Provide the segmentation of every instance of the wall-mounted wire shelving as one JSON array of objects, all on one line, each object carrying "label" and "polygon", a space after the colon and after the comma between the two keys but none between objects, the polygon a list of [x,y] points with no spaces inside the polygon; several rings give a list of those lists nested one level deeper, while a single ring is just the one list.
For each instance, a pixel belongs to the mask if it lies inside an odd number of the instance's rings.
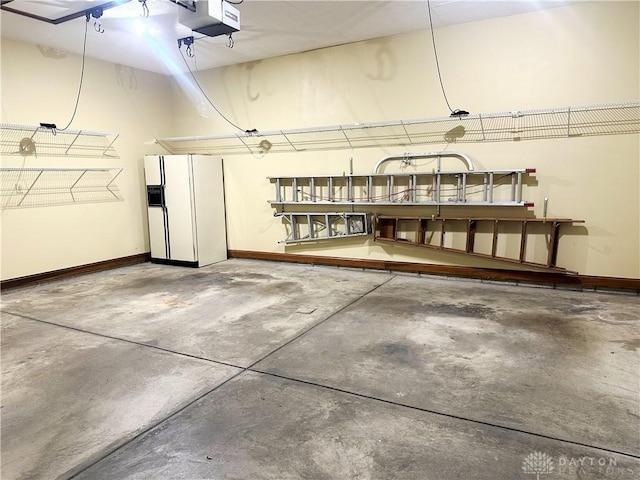
[{"label": "wall-mounted wire shelving", "polygon": [[594,105],[467,115],[371,123],[329,126],[313,128],[250,132],[237,134],[165,138],[156,141],[172,154],[193,153],[225,155],[250,153],[256,155],[268,152],[293,152],[372,147],[382,147],[453,143],[499,142],[557,138],[568,138],[584,136],[629,134],[640,133],[640,101]]},{"label": "wall-mounted wire shelving", "polygon": [[31,126],[1,123],[0,128],[0,155],[5,156],[68,157],[91,158],[119,158],[114,146],[119,134],[82,130],[59,130],[38,126]]},{"label": "wall-mounted wire shelving", "polygon": [[0,168],[0,209],[8,209],[109,202],[124,200],[115,181],[123,169],[115,168],[69,169],[59,168]]}]

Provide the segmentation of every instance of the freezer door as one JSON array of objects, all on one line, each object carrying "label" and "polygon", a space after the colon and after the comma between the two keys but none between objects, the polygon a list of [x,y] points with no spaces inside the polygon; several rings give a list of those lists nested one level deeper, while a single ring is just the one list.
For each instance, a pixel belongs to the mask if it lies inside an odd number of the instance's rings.
[{"label": "freezer door", "polygon": [[147,186],[152,185],[159,185],[163,184],[162,177],[161,167],[161,163],[163,156],[153,155],[146,155],[144,159],[144,168],[145,182]]},{"label": "freezer door", "polygon": [[151,254],[151,258],[156,259],[168,259],[168,254],[167,248],[168,246],[167,231],[166,227],[167,221],[166,213],[164,207],[164,198],[163,185],[164,181],[163,162],[163,157],[154,155],[155,156],[145,156],[144,165],[145,182],[147,187],[147,205],[149,228],[149,238]]},{"label": "freezer door", "polygon": [[165,227],[165,213],[162,207],[148,207],[149,235],[151,255],[152,258],[161,259],[168,259],[167,244],[167,239],[166,237],[167,231]]}]

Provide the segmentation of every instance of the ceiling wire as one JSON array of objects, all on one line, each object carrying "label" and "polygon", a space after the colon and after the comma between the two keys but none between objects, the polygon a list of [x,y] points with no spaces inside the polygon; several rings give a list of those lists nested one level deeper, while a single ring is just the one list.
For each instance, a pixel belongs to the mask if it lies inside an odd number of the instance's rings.
[{"label": "ceiling wire", "polygon": [[452,114],[454,112],[449,103],[445,90],[441,74],[438,58],[433,26],[431,9],[430,0],[427,0],[427,4],[428,10],[430,27],[433,47],[438,76],[443,96],[447,106]]},{"label": "ceiling wire", "polygon": [[232,126],[239,130],[243,132],[247,132],[249,131],[242,128],[227,118],[217,107],[207,95],[199,83],[193,72],[190,67],[190,66],[181,49],[179,49],[180,54],[188,70],[196,85],[199,89],[208,102],[217,113],[228,123]]},{"label": "ceiling wire", "polygon": [[149,8],[147,4],[147,0],[139,0],[139,1],[141,4],[142,9],[142,13],[141,16],[145,18],[147,18],[150,16],[150,12]]},{"label": "ceiling wire", "polygon": [[89,19],[87,18],[85,25],[83,47],[81,72],[79,86],[76,100],[75,105],[72,116],[67,125],[63,128],[54,129],[60,131],[64,131],[68,129],[71,125],[76,115],[78,109],[83,83],[85,66],[86,54],[87,33],[88,27]]},{"label": "ceiling wire", "polygon": [[197,58],[195,54],[195,44],[194,46],[194,51],[191,57],[192,59],[193,57],[194,67],[195,71],[198,71],[197,60]]}]

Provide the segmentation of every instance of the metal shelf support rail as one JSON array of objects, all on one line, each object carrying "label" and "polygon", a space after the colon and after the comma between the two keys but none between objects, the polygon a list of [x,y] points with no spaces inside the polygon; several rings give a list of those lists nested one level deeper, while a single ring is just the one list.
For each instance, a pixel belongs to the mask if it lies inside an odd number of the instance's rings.
[{"label": "metal shelf support rail", "polygon": [[29,156],[97,158],[120,158],[113,146],[119,134],[84,130],[66,130],[62,131],[38,126],[31,126],[1,123],[0,128],[0,155],[5,156]]},{"label": "metal shelf support rail", "polygon": [[471,206],[517,206],[532,207],[533,203],[522,200],[523,186],[526,176],[535,173],[535,168],[523,169],[482,171],[463,171],[395,173],[385,174],[292,176],[267,177],[275,186],[275,199],[268,201],[273,205],[290,205],[294,204],[315,205],[353,204],[368,205]]},{"label": "metal shelf support rail", "polygon": [[290,244],[331,239],[370,235],[372,231],[371,215],[368,213],[338,212],[324,213],[296,213],[283,212],[274,214],[274,216],[283,218],[289,225],[290,231],[286,239],[278,243]]},{"label": "metal shelf support rail", "polygon": [[123,198],[115,181],[123,169],[116,168],[73,169],[55,168],[0,168],[0,209],[7,209],[107,202],[122,201]]},{"label": "metal shelf support rail", "polygon": [[228,134],[164,138],[156,141],[171,153],[202,153],[223,155],[238,154],[265,154],[263,140],[269,140],[269,153],[276,153],[359,148],[423,145],[427,144],[497,142],[601,135],[640,134],[640,100],[594,105],[475,114],[457,117],[442,117],[355,124]]}]

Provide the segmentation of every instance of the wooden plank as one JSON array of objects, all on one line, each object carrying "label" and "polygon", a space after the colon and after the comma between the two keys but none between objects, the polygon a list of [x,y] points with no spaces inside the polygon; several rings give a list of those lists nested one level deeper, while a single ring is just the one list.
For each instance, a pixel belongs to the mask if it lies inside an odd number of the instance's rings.
[{"label": "wooden plank", "polygon": [[379,238],[391,239],[395,239],[396,219],[390,218],[382,218],[384,219],[377,218],[376,221],[378,226],[375,231],[379,231]]},{"label": "wooden plank", "polygon": [[426,232],[428,224],[428,220],[423,218],[419,219],[418,220],[418,229],[417,242],[420,244],[425,244],[426,238]]},{"label": "wooden plank", "polygon": [[[427,244],[420,244],[403,239],[397,239],[377,238],[376,241],[387,243],[396,243],[409,244],[414,246],[427,248],[442,251],[489,259],[499,261],[523,265],[534,267],[540,269],[552,270],[566,272],[566,269],[557,266],[549,267],[544,263],[526,262],[522,262],[518,259],[493,255],[477,252],[470,253],[462,249],[451,247],[439,246]],[[567,272],[570,273],[577,273],[575,272]]]},{"label": "wooden plank", "polygon": [[466,251],[467,254],[473,254],[474,250],[475,236],[477,228],[476,220],[468,220],[467,225]]},{"label": "wooden plank", "polygon": [[519,261],[524,263],[526,250],[527,230],[527,222],[526,220],[522,222],[521,239],[520,246]]},{"label": "wooden plank", "polygon": [[129,256],[112,259],[94,263],[71,267],[63,269],[10,279],[0,281],[0,287],[2,290],[32,285],[50,281],[58,280],[75,276],[132,265],[149,261],[151,257],[150,253],[146,252]]},{"label": "wooden plank", "polygon": [[493,233],[492,242],[491,257],[495,258],[496,256],[497,248],[498,228],[498,224],[499,220],[495,218],[493,225]]},{"label": "wooden plank", "polygon": [[228,257],[309,264],[405,272],[487,279],[492,280],[522,282],[547,285],[572,285],[590,288],[599,288],[640,293],[640,279],[570,274],[566,272],[543,271],[512,270],[497,268],[468,267],[464,266],[377,260],[271,252],[236,250],[228,250]]},{"label": "wooden plank", "polygon": [[557,258],[560,222],[553,221],[549,242],[547,266],[550,267],[555,267]]},{"label": "wooden plank", "polygon": [[[561,218],[548,218],[522,217],[459,217],[437,217],[436,220],[444,219],[448,221],[468,221],[470,220],[492,222],[497,220],[501,222],[521,222],[526,221],[530,223],[548,223],[552,222],[565,223],[584,223],[584,220],[580,220]],[[410,219],[421,218],[430,219],[433,217],[413,216],[401,216],[379,215],[379,218],[389,218]]]}]

